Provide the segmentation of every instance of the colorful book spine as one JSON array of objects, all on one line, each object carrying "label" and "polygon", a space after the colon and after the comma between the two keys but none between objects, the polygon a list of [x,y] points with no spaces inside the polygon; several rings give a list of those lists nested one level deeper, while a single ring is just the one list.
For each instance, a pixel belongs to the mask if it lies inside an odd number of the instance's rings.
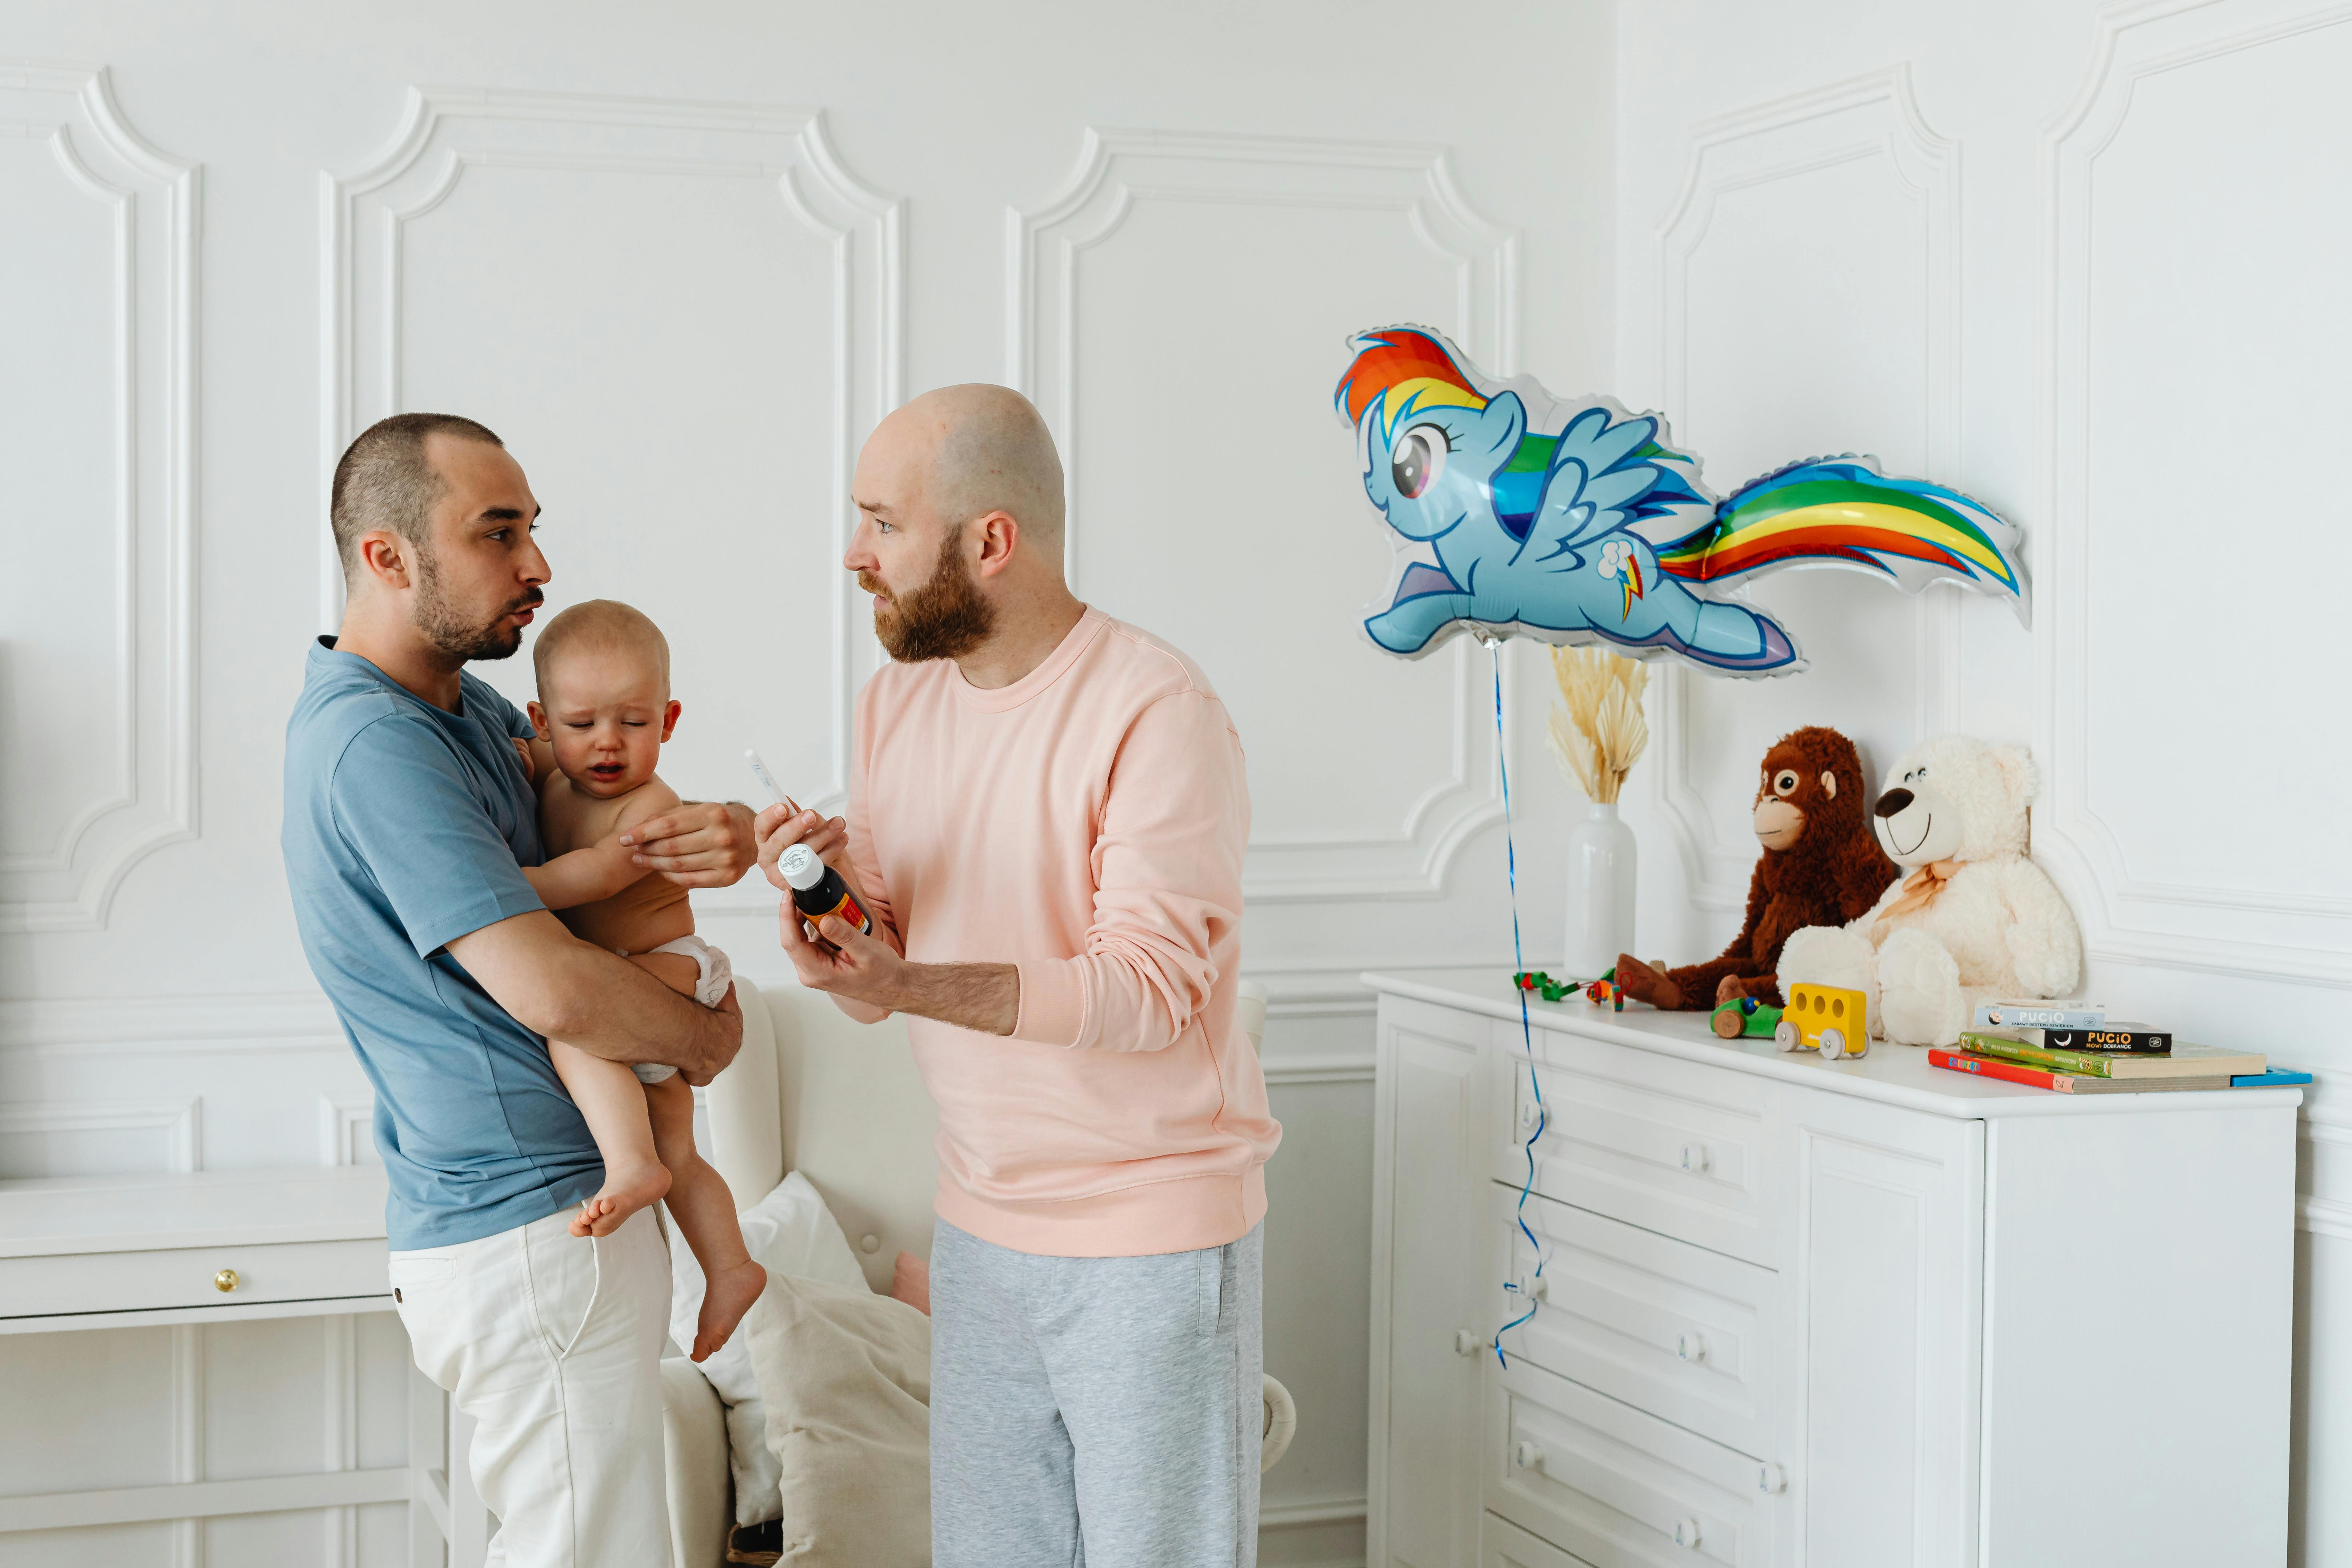
[{"label": "colorful book spine", "polygon": [[2061,1092],[2071,1092],[2074,1088],[2072,1077],[2012,1061],[1996,1059],[1943,1047],[1930,1047],[1927,1054],[1931,1066]]},{"label": "colorful book spine", "polygon": [[2049,1047],[2002,1036],[1976,1031],[1962,1031],[1960,1043],[1967,1050],[2051,1072],[2102,1078],[2113,1077],[2112,1064],[2102,1057],[2079,1051]]},{"label": "colorful book spine", "polygon": [[2231,1087],[2273,1087],[2308,1085],[2313,1082],[2313,1075],[2307,1072],[2284,1069],[2273,1069],[2263,1073],[2233,1076],[2231,1080]]},{"label": "colorful book spine", "polygon": [[2084,1028],[2026,1027],[2014,1031],[2024,1040],[2048,1048],[2152,1054],[2170,1053],[2174,1046],[2173,1033],[2137,1024],[2113,1024]]},{"label": "colorful book spine", "polygon": [[2076,1002],[2068,1003],[2011,1000],[1979,1004],[1974,1021],[1978,1028],[2053,1027],[2081,1028],[2104,1025],[2108,1014],[2105,1004]]}]

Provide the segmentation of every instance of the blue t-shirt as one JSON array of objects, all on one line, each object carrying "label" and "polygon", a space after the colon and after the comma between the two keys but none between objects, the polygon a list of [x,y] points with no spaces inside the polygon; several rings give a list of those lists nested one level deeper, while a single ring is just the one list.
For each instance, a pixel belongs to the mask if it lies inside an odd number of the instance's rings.
[{"label": "blue t-shirt", "polygon": [[389,1175],[388,1242],[394,1251],[447,1246],[501,1232],[555,1214],[593,1194],[602,1184],[602,1163],[588,1128],[557,1078],[542,1038],[512,1018],[445,949],[448,942],[501,920],[544,907],[519,868],[543,860],[530,784],[509,739],[532,733],[525,716],[480,679],[461,676],[461,712],[446,712],[415,697],[367,661],[320,638],[309,653],[305,686],[288,728],[282,849],[299,933],[308,958],[375,1091],[374,1137]]}]

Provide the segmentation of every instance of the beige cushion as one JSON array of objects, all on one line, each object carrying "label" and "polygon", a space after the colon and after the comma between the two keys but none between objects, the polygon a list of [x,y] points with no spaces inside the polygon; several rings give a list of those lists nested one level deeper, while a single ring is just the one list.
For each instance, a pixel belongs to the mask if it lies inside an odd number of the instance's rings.
[{"label": "beige cushion", "polygon": [[929,1319],[905,1303],[859,1289],[808,1279],[774,1279],[746,1321],[751,1361],[767,1400],[767,1441],[780,1467],[784,1563],[814,1568],[928,1568],[930,1559],[928,1444],[930,1332]]}]

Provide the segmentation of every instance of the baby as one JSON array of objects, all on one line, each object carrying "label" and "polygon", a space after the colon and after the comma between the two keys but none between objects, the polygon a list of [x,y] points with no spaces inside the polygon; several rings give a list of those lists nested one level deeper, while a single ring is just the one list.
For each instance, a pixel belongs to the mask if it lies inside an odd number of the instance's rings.
[{"label": "baby", "polygon": [[[679,798],[653,773],[660,745],[668,739],[681,709],[669,696],[667,642],[648,617],[622,603],[594,599],[566,609],[543,626],[533,651],[539,697],[528,709],[540,741],[552,746],[555,767],[536,781],[547,864],[524,870],[541,900],[582,940],[618,952],[673,989],[710,1006],[723,1000],[732,982],[727,956],[695,936],[688,889],[636,867],[619,836],[635,825],[677,805]],[[667,1195],[671,1216],[705,1272],[708,1286],[690,1356],[698,1363],[723,1344],[765,1286],[765,1270],[749,1258],[725,1180],[695,1151],[692,1089],[671,1066],[624,1065],[550,1038],[551,1060],[593,1136],[606,1170],[604,1188],[584,1204],[570,1227],[578,1236],[609,1235],[632,1213]]]}]

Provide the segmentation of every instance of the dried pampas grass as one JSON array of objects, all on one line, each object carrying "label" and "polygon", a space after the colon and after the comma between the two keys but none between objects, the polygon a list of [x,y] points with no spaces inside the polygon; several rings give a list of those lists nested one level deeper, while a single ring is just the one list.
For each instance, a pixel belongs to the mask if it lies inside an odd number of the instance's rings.
[{"label": "dried pampas grass", "polygon": [[1549,650],[1563,707],[1554,707],[1549,719],[1549,742],[1565,774],[1596,804],[1616,803],[1623,780],[1647,744],[1648,732],[1642,704],[1646,683],[1644,664],[1598,647],[1555,647]]}]

